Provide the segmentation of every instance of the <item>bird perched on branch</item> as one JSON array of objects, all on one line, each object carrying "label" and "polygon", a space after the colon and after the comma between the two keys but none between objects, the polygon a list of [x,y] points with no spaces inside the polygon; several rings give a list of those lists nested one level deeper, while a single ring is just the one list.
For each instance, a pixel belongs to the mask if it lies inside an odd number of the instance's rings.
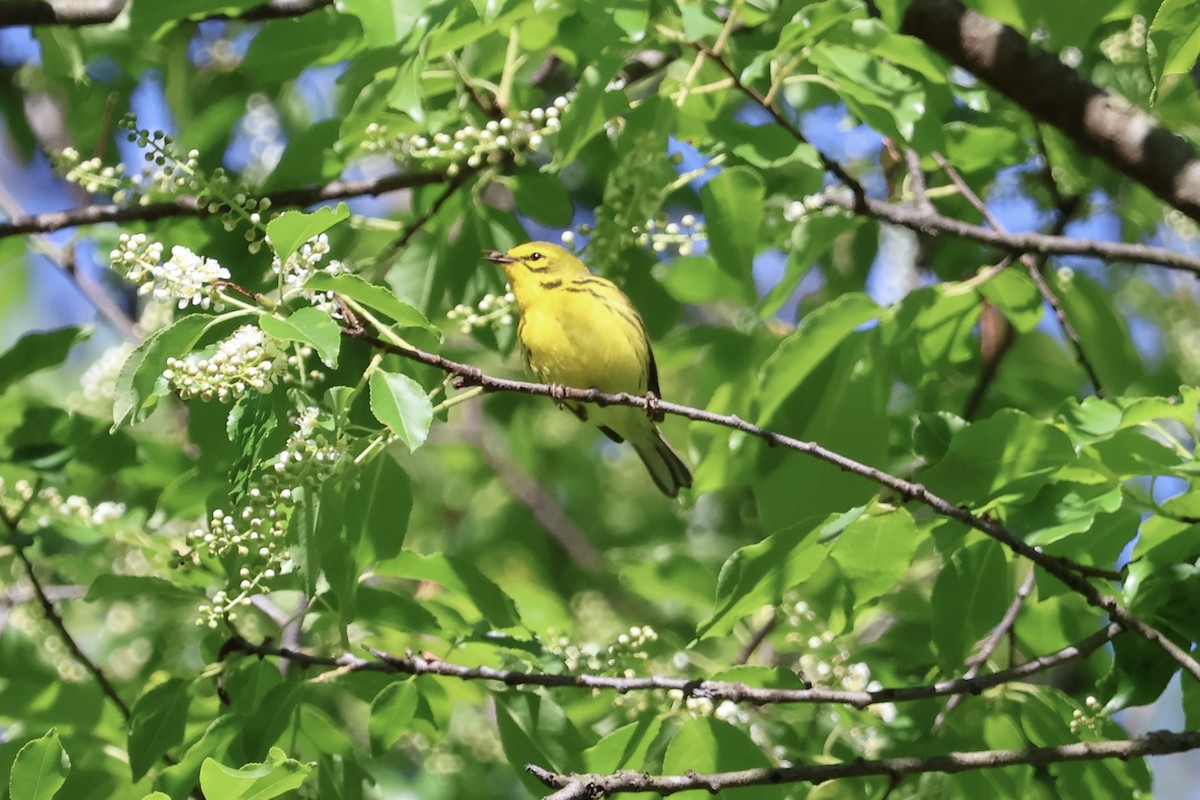
[{"label": "bird perched on branch", "polygon": [[[643,321],[627,296],[609,280],[592,275],[579,259],[559,245],[532,241],[505,252],[487,251],[484,257],[504,267],[520,313],[518,337],[528,369],[542,382],[584,389],[593,388],[603,392],[661,396],[656,366]],[[671,498],[693,483],[689,469],[662,436],[648,412],[632,406],[601,406],[565,401],[565,405],[581,419],[597,425],[611,440],[631,443],[660,490]]]}]

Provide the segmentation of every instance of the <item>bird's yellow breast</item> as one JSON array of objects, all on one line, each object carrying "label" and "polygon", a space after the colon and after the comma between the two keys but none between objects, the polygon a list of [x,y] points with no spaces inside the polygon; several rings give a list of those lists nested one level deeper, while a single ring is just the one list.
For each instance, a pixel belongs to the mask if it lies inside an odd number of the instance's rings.
[{"label": "bird's yellow breast", "polygon": [[640,321],[627,298],[609,283],[591,277],[586,291],[570,291],[564,288],[546,291],[523,309],[518,335],[530,368],[542,381],[581,388],[596,388],[602,391],[642,394],[647,390],[649,357],[648,346]]}]

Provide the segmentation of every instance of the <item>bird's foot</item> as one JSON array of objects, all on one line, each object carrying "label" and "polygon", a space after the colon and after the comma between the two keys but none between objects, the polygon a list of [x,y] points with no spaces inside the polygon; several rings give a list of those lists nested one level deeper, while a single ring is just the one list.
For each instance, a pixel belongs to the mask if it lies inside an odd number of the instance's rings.
[{"label": "bird's foot", "polygon": [[645,409],[648,417],[654,422],[662,422],[665,418],[665,414],[659,406],[660,399],[652,392],[647,392],[644,399],[646,403]]},{"label": "bird's foot", "polygon": [[566,398],[566,388],[563,384],[551,383],[549,386],[549,396],[553,399],[557,406],[561,408],[565,404]]}]

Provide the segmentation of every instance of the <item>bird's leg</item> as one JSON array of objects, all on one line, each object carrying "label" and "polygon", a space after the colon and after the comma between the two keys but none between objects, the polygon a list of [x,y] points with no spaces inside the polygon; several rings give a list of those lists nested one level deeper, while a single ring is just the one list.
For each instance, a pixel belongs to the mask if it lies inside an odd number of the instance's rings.
[{"label": "bird's leg", "polygon": [[665,418],[665,414],[661,409],[659,405],[659,398],[652,392],[648,391],[645,396],[646,405],[645,408],[647,415],[654,423],[662,422]]}]

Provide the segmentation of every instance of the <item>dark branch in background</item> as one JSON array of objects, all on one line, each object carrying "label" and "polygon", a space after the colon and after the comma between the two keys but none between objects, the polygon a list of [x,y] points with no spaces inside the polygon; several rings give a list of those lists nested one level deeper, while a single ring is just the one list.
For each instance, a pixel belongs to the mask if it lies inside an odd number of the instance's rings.
[{"label": "dark branch in background", "polygon": [[921,503],[942,516],[956,520],[996,540],[1015,553],[1035,563],[1084,598],[1088,604],[1102,610],[1123,627],[1154,643],[1194,678],[1200,681],[1200,665],[1184,650],[1156,629],[1134,616],[1114,598],[1101,594],[1084,576],[1119,579],[1117,574],[1044,553],[1041,548],[1030,546],[1003,526],[931,492],[920,484],[905,480],[832,451],[815,442],[805,441],[771,431],[732,415],[722,415],[684,405],[627,394],[610,394],[591,389],[580,389],[497,378],[485,375],[477,368],[420,350],[393,345],[358,329],[345,329],[344,335],[360,338],[378,349],[457,375],[460,386],[478,386],[490,391],[502,391],[595,403],[599,405],[621,405],[641,408],[650,413],[663,413],[723,426],[759,438],[773,446],[782,446],[814,457],[890,489],[906,499]]},{"label": "dark branch in background", "polygon": [[[127,721],[131,718],[131,711],[99,666],[88,657],[67,629],[64,622],[37,576],[32,563],[26,554],[23,546],[17,545],[14,549],[46,618],[55,629],[59,637],[75,659],[94,679],[104,695],[116,706]],[[11,536],[16,537],[21,535],[18,529],[21,515],[11,516],[0,505],[0,521]]]},{"label": "dark branch in background", "polygon": [[[109,24],[116,19],[127,4],[127,0],[59,0],[55,3],[44,0],[7,0],[0,4],[0,28],[19,26],[52,26],[57,25],[77,27]],[[206,15],[203,19],[234,19],[252,21],[301,16],[317,9],[333,5],[333,0],[272,0],[238,15],[220,14]]]},{"label": "dark branch in background", "polygon": [[379,263],[386,264],[401,250],[408,245],[414,235],[422,229],[441,209],[457,190],[479,171],[463,166],[457,174],[447,182],[441,193],[431,202],[429,206],[421,215],[411,222],[406,224],[402,234],[386,246],[378,259]]},{"label": "dark branch in background", "polygon": [[[213,214],[193,196],[182,196],[171,201],[129,206],[110,204],[93,205],[70,210],[15,217],[0,225],[0,238],[33,233],[46,233],[73,227],[111,222],[147,222],[161,219],[185,216],[206,217]],[[443,182],[446,178],[445,170],[422,173],[393,173],[375,178],[352,180],[337,180],[325,185],[277,191],[263,196],[271,201],[272,207],[304,207],[323,202],[367,195],[374,196],[403,189],[408,189]]]},{"label": "dark branch in background", "polygon": [[[980,645],[977,652],[966,661],[968,668],[964,676],[966,680],[976,676],[1000,643],[1014,628],[1019,611],[1032,591],[1036,581],[1036,574],[1032,569],[1021,585],[1001,620]],[[935,732],[943,726],[947,717],[962,700],[965,695],[955,694],[948,699],[945,709],[936,718],[933,727]]]},{"label": "dark branch in background", "polygon": [[937,772],[946,774],[1016,766],[1046,766],[1058,763],[1118,759],[1174,753],[1200,748],[1200,732],[1179,732],[1157,731],[1129,740],[1079,743],[1050,747],[949,753],[927,757],[896,758],[872,761],[860,759],[836,764],[801,765],[783,768],[764,768],[709,774],[690,772],[684,775],[658,776],[627,770],[609,774],[560,775],[531,764],[525,769],[555,791],[545,800],[566,800],[570,798],[602,798],[625,792],[655,792],[664,796],[691,789],[701,789],[714,794],[728,788],[796,783],[818,784],[829,780],[873,776],[895,777]]},{"label": "dark branch in background", "polygon": [[[1020,258],[1038,289],[1044,301],[1051,307],[1064,334],[1074,350],[1076,358],[1092,383],[1098,396],[1103,397],[1105,393],[1096,370],[1084,351],[1081,338],[1069,319],[1061,302],[1046,281],[1041,271],[1041,265],[1027,254],[1022,254]],[[992,229],[1002,234],[1008,234],[1007,230],[949,162],[940,153],[934,152],[932,156],[962,195],[982,216]],[[1060,213],[1059,218],[1061,223],[1065,225],[1066,213]]]},{"label": "dark branch in background", "polygon": [[410,654],[403,657],[368,648],[375,661],[347,654],[337,657],[312,655],[266,642],[256,645],[236,634],[221,648],[220,660],[234,653],[285,660],[295,667],[324,669],[335,672],[368,672],[404,675],[433,675],[467,681],[493,681],[509,686],[537,686],[568,689],[614,691],[618,693],[659,690],[680,692],[683,696],[756,705],[819,703],[838,703],[861,709],[883,703],[908,702],[964,693],[974,694],[1089,655],[1120,634],[1123,629],[1114,623],[1079,642],[1013,668],[985,675],[909,687],[885,688],[874,691],[851,691],[816,688],[800,689],[775,689],[752,687],[744,683],[654,676],[620,677],[577,673],[557,674],[500,669],[484,666],[472,667]]},{"label": "dark branch in background", "polygon": [[734,661],[734,665],[745,665],[770,633],[777,627],[779,620],[778,614],[773,608],[769,617],[754,630]]},{"label": "dark branch in background", "polygon": [[1133,104],[1086,81],[1054,55],[1038,49],[1014,29],[966,8],[959,0],[912,0],[905,13],[900,31],[919,38],[950,61],[968,71],[1026,109],[1034,117],[1056,127],[1086,151],[1095,154],[1115,170],[1144,185],[1156,195],[1194,220],[1200,221],[1200,160],[1192,146]]},{"label": "dark branch in background", "polygon": [[476,446],[484,460],[493,470],[498,478],[552,538],[558,543],[573,562],[583,568],[592,571],[601,570],[605,563],[604,555],[592,545],[583,532],[567,515],[559,503],[541,485],[507,454],[485,427],[483,416],[477,406],[468,406],[464,412],[467,419],[464,432],[465,438]]}]

